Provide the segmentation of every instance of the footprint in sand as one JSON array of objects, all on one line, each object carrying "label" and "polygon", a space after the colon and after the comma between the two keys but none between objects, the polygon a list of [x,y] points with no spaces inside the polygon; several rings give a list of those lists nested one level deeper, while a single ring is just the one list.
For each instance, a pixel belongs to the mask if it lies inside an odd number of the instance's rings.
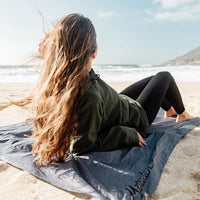
[{"label": "footprint in sand", "polygon": [[200,171],[192,173],[191,173],[190,177],[196,181],[196,182],[200,183]]},{"label": "footprint in sand", "polygon": [[197,191],[200,192],[200,171],[192,173],[191,172],[190,178],[191,178],[196,181],[194,182],[197,182]]},{"label": "footprint in sand", "polygon": [[27,172],[24,171],[21,175],[22,176],[18,177],[18,181],[23,181],[23,184],[31,184],[29,183],[36,184],[38,181],[38,179],[32,175]]},{"label": "footprint in sand", "polygon": [[14,93],[10,93],[9,96],[11,97],[15,97],[17,95]]},{"label": "footprint in sand", "polygon": [[182,146],[182,151],[185,156],[191,157],[195,155],[196,155],[196,148],[195,148],[192,146],[184,146],[183,148]]},{"label": "footprint in sand", "polygon": [[163,173],[169,174],[170,173],[168,167],[166,165],[164,169],[163,168]]},{"label": "footprint in sand", "polygon": [[6,163],[2,162],[0,162],[0,172],[7,170],[8,166]]},{"label": "footprint in sand", "polygon": [[30,184],[37,184],[38,181],[36,177],[33,176],[27,172],[26,172],[22,170],[18,171],[12,178],[12,179],[7,182],[5,186],[8,187],[12,184],[16,182],[20,183],[24,186],[22,187],[30,186]]},{"label": "footprint in sand", "polygon": [[200,135],[200,127],[196,127],[193,131],[190,132],[190,135],[199,137]]}]

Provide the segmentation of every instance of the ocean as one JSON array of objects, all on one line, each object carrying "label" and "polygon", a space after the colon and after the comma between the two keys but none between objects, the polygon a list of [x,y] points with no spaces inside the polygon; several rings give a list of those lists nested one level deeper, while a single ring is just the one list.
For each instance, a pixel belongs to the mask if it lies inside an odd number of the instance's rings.
[{"label": "ocean", "polygon": [[[176,81],[200,81],[200,65],[163,65],[153,65],[148,64],[144,65],[94,65],[92,66],[95,72],[100,75],[103,80],[107,82],[118,81],[129,81],[134,82],[148,76],[154,75],[160,71],[169,71],[174,77]],[[23,83],[28,82],[36,82],[38,78],[38,73],[36,68],[32,66],[0,66],[0,82],[19,82]]]}]

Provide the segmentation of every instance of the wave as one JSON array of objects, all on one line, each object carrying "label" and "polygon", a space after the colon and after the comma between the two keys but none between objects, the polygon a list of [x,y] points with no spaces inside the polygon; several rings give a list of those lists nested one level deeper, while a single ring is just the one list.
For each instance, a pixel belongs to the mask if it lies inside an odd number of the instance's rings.
[{"label": "wave", "polygon": [[[168,71],[174,76],[177,81],[200,81],[200,65],[184,65],[180,66],[176,65],[153,65],[149,64],[139,65],[127,65],[123,64],[119,65],[113,65],[109,64],[105,65],[96,65],[98,64],[92,66],[96,73],[100,75],[103,80],[108,81],[136,81],[148,76],[154,75],[160,71]],[[32,66],[3,65],[5,66],[0,66],[0,82],[36,82],[38,78],[39,73],[37,67]]]}]

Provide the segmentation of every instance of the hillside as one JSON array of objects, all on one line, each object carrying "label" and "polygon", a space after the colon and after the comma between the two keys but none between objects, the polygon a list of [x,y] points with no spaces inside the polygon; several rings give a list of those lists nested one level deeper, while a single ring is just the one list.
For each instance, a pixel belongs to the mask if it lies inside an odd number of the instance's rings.
[{"label": "hillside", "polygon": [[200,65],[200,47],[198,47],[181,56],[179,56],[174,59],[168,61],[164,64],[182,65]]}]

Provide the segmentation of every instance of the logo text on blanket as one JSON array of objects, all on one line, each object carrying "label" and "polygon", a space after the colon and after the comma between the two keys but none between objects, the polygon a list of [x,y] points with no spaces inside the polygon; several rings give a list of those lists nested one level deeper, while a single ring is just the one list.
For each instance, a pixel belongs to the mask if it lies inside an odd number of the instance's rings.
[{"label": "logo text on blanket", "polygon": [[149,165],[145,168],[145,169],[143,173],[141,172],[137,172],[141,175],[138,180],[136,180],[134,185],[133,186],[129,185],[126,189],[130,194],[133,200],[134,200],[134,195],[135,197],[136,193],[140,193],[140,195],[143,190],[143,188],[150,174],[151,170],[154,166],[153,163]]}]

